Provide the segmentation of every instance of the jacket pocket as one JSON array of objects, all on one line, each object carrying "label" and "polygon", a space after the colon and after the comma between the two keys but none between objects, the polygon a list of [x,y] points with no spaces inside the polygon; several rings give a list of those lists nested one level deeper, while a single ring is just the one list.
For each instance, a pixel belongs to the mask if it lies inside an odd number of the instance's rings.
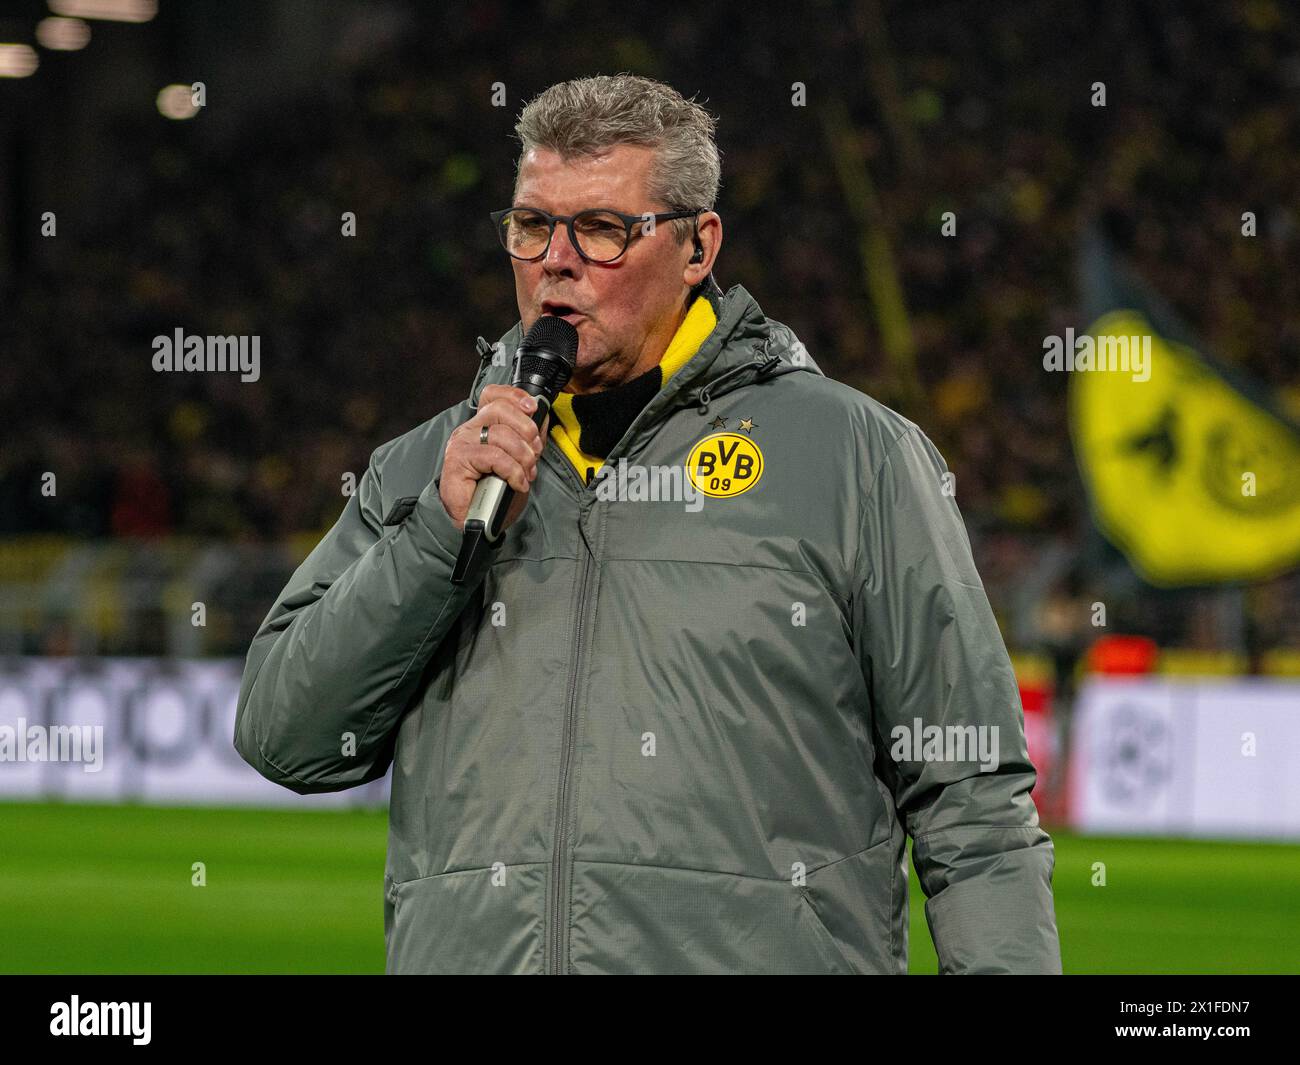
[{"label": "jacket pocket", "polygon": [[578,859],[574,863],[570,942],[570,971],[577,973],[661,974],[848,974],[855,970],[800,895],[802,890],[786,880],[715,871]]},{"label": "jacket pocket", "polygon": [[842,962],[850,971],[865,974],[897,974],[906,972],[906,895],[900,895],[904,884],[900,858],[895,855],[892,834],[878,843],[809,872],[801,896],[810,916],[837,951]]},{"label": "jacket pocket", "polygon": [[391,884],[386,911],[386,974],[510,974],[541,973],[543,966],[543,940],[542,917],[548,863],[533,863],[457,871]]},{"label": "jacket pocket", "polygon": [[815,906],[806,890],[800,889],[799,897],[810,919],[814,934],[820,938],[828,951],[838,958],[844,972],[853,974],[857,971],[855,967],[844,954],[840,948],[835,938],[826,926],[818,914]]}]

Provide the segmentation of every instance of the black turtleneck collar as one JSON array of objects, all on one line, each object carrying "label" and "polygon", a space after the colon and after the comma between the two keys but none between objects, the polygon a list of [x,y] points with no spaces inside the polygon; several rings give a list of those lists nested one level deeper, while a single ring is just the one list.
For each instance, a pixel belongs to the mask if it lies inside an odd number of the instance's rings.
[{"label": "black turtleneck collar", "polygon": [[637,416],[660,390],[662,383],[662,369],[657,364],[644,374],[604,390],[572,396],[572,411],[580,427],[579,447],[584,453],[604,459],[623,436]]}]

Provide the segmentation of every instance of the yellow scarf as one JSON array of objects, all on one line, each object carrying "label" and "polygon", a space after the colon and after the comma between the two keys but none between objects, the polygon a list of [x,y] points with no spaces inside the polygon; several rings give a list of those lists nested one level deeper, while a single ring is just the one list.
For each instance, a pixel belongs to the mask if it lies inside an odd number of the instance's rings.
[{"label": "yellow scarf", "polygon": [[[710,301],[701,294],[695,301],[667,347],[659,364],[662,375],[660,389],[698,351],[703,342],[716,326],[717,318]],[[590,468],[597,472],[604,464],[604,459],[587,454],[579,448],[580,426],[572,407],[573,393],[560,392],[553,406],[550,434],[581,476]]]}]

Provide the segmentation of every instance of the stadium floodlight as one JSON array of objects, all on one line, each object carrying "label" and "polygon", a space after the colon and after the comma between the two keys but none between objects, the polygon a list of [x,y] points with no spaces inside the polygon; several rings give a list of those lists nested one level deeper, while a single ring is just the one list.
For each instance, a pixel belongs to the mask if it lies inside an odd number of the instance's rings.
[{"label": "stadium floodlight", "polygon": [[28,44],[14,43],[0,43],[0,77],[15,78],[27,77],[34,73],[39,65],[39,60],[35,51]]},{"label": "stadium floodlight", "polygon": [[49,0],[49,8],[56,15],[75,18],[138,23],[149,22],[157,13],[157,0]]},{"label": "stadium floodlight", "polygon": [[91,35],[90,26],[81,19],[52,16],[41,20],[36,27],[36,37],[41,46],[48,50],[59,51],[74,51],[84,48],[89,42]]},{"label": "stadium floodlight", "polygon": [[175,120],[185,120],[193,117],[199,111],[193,100],[191,85],[171,84],[161,89],[156,98],[157,109],[164,117]]}]

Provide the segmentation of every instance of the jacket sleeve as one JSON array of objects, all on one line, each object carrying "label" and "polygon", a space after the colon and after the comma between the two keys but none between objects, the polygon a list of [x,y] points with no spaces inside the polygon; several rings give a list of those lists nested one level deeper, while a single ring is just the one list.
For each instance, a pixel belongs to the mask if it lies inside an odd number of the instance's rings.
[{"label": "jacket sleeve", "polygon": [[382,777],[392,760],[396,727],[417,686],[423,668],[476,589],[473,579],[454,586],[449,579],[462,538],[445,510],[433,480],[423,489],[413,510],[399,525],[384,527],[378,469],[373,455],[356,492],[349,498],[338,521],[292,576],[254,637],[245,663],[236,712],[234,744],[241,756],[267,778],[298,793],[339,791]]},{"label": "jacket sleeve", "polygon": [[[928,438],[915,426],[893,440],[864,496],[854,615],[859,656],[871,696],[878,773],[890,788],[913,845],[913,860],[927,900],[925,910],[942,973],[1060,973],[1061,965],[1051,886],[1055,852],[1029,795],[1037,777],[1028,755],[1018,688],[1005,646],[974,564],[967,534],[952,492],[944,490],[945,461]],[[980,732],[987,745],[979,755]]]}]

